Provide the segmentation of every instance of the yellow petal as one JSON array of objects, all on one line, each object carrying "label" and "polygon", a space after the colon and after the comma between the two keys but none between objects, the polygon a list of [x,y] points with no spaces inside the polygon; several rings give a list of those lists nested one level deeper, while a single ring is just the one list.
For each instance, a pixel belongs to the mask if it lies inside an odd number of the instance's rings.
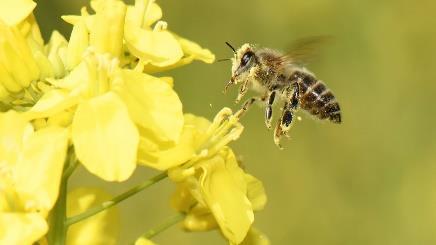
[{"label": "yellow petal", "polygon": [[200,60],[206,63],[213,63],[215,59],[215,56],[210,50],[202,48],[201,46],[196,43],[184,38],[175,35],[176,38],[180,44],[185,55],[186,56],[193,56],[195,60]]},{"label": "yellow petal", "polygon": [[183,125],[183,119],[182,104],[179,98],[172,88],[165,82],[155,77],[135,71],[127,70],[122,70],[123,83],[118,86],[114,89],[121,97],[126,104],[133,120],[139,125],[145,129],[149,130],[159,141],[171,141],[175,142],[179,141]]},{"label": "yellow petal", "polygon": [[267,201],[267,198],[262,182],[253,176],[248,174],[245,174],[245,180],[247,183],[247,196],[251,203],[253,207],[253,210],[258,211],[263,209]]},{"label": "yellow petal", "polygon": [[125,21],[130,23],[138,27],[149,27],[155,22],[162,18],[162,11],[160,7],[152,0],[135,0],[134,6],[129,5],[127,10],[126,19]]},{"label": "yellow petal", "polygon": [[241,243],[245,237],[254,220],[254,216],[251,204],[246,195],[246,188],[245,183],[240,181],[240,169],[234,168],[236,161],[230,152],[225,160],[221,156],[217,156],[204,163],[203,171],[205,171],[200,178],[201,190],[205,201],[215,217],[219,225],[224,236],[230,241],[236,244]]},{"label": "yellow petal", "polygon": [[[116,244],[118,239],[120,226],[118,211],[116,207],[108,209],[69,227],[67,235],[67,245],[96,244]],[[81,213],[98,204],[111,199],[110,195],[103,191],[98,189],[84,188],[78,188],[68,193],[67,200],[67,216],[70,217]]]},{"label": "yellow petal", "polygon": [[123,181],[130,177],[136,166],[136,155],[139,139],[139,135],[135,125],[130,118],[126,106],[116,94],[110,92],[91,99],[80,104],[78,107],[72,123],[72,138],[77,156],[83,165],[92,173],[107,181]]},{"label": "yellow petal", "polygon": [[[202,130],[200,130],[195,141],[197,142],[196,151],[197,155],[195,160],[168,170],[169,178],[176,182],[182,181],[186,178],[196,173],[196,169],[202,164],[197,164],[199,160],[212,157],[223,149],[229,142],[237,139],[241,134],[243,129],[242,125],[238,121],[238,115],[232,113],[231,109],[227,108],[223,108],[215,117],[212,123],[206,122]],[[240,178],[243,182],[243,177],[241,174]],[[203,127],[197,127],[198,130]]]},{"label": "yellow petal", "polygon": [[140,237],[140,238],[136,240],[135,245],[156,245],[155,243],[150,240],[146,239],[147,238]]},{"label": "yellow petal", "polygon": [[47,211],[51,209],[56,201],[58,194],[67,147],[68,139],[68,131],[59,127],[48,127],[35,132],[32,136],[28,138],[24,144],[24,148],[20,159],[16,166],[15,179],[16,190],[24,204],[25,210],[36,210]]},{"label": "yellow petal", "polygon": [[52,89],[44,94],[32,108],[28,111],[23,114],[28,120],[39,118],[50,117],[63,111],[75,105],[79,102],[79,96],[71,94],[64,90],[60,89]]},{"label": "yellow petal", "polygon": [[71,70],[81,62],[83,55],[84,51],[88,48],[89,38],[89,34],[84,19],[75,24],[71,33],[70,38],[67,49],[67,56],[66,65],[67,69]]},{"label": "yellow petal", "polygon": [[196,207],[192,208],[192,210],[188,213],[183,222],[183,226],[185,230],[192,231],[208,231],[217,228],[218,226],[217,222],[215,218],[212,214],[209,209],[197,205]]},{"label": "yellow petal", "polygon": [[31,0],[14,0],[6,1],[8,0],[3,0],[1,1],[0,2],[0,19],[7,23],[8,25],[12,26],[16,25],[23,20],[32,13],[33,9],[36,7],[36,3],[35,3]]},{"label": "yellow petal", "polygon": [[48,58],[52,66],[55,77],[64,77],[66,68],[65,69],[66,59],[66,55],[68,42],[66,40],[59,32],[55,31],[53,31],[50,38],[48,45],[47,43],[48,54]]},{"label": "yellow petal", "polygon": [[[32,80],[39,78],[39,69],[28,44],[25,38],[17,28],[10,27],[0,20],[0,64],[2,64],[3,69],[7,70],[10,75],[19,87],[27,87]],[[3,85],[9,90],[13,92],[19,92],[12,85],[2,80]]]},{"label": "yellow petal", "polygon": [[32,128],[30,124],[19,114],[12,110],[5,113],[0,113],[0,163],[6,163],[14,166],[22,150],[23,141],[25,140],[26,132],[27,131],[27,135],[32,132]]},{"label": "yellow petal", "polygon": [[182,58],[183,52],[179,43],[173,35],[168,30],[154,30],[142,29],[126,21],[124,37],[128,48],[131,53],[142,60],[145,64],[150,63],[153,65],[161,67],[168,66],[174,64]]},{"label": "yellow petal", "polygon": [[182,182],[177,184],[176,190],[171,197],[171,205],[176,211],[185,213],[189,211],[193,205],[197,203],[197,202],[191,194],[190,192],[190,188],[188,187],[188,183],[184,182]]},{"label": "yellow petal", "polygon": [[3,227],[0,230],[0,244],[33,244],[43,236],[47,232],[48,228],[47,224],[45,220],[40,214],[34,213],[10,213],[0,212],[0,227]]},{"label": "yellow petal", "polygon": [[197,43],[191,41],[180,37],[172,33],[174,37],[178,40],[184,54],[184,57],[175,63],[171,65],[167,66],[161,66],[153,65],[153,63],[145,64],[144,71],[148,73],[153,73],[160,72],[177,68],[191,63],[195,60],[199,60],[208,63],[213,63],[215,59],[215,55],[211,53],[208,49],[204,49],[200,47]]},{"label": "yellow petal", "polygon": [[49,82],[59,88],[62,88],[70,90],[86,91],[88,88],[88,81],[90,76],[90,72],[87,66],[86,62],[83,62],[78,65],[66,76],[61,79],[48,79]]},{"label": "yellow petal", "polygon": [[[184,119],[184,124],[179,142],[174,146],[167,149],[159,149],[160,147],[159,142],[154,142],[157,149],[153,150],[149,145],[143,145],[141,142],[138,154],[138,159],[139,163],[161,170],[166,170],[170,168],[175,167],[187,161],[194,156],[198,147],[201,142],[200,140],[210,123],[207,119],[195,116],[191,114],[185,114]],[[141,134],[141,137],[148,137],[146,135]]]},{"label": "yellow petal", "polygon": [[[155,3],[151,0],[148,1],[152,1],[144,16],[144,23],[146,26],[150,26],[154,23],[162,18],[162,10],[159,5]],[[138,1],[143,1],[141,0],[140,0]]]},{"label": "yellow petal", "polygon": [[270,242],[267,237],[263,233],[256,229],[257,228],[252,227],[244,240],[240,245],[269,245],[270,243]]},{"label": "yellow petal", "polygon": [[194,61],[194,56],[191,55],[191,56],[181,58],[179,61],[171,65],[162,67],[149,64],[144,65],[144,69],[143,70],[144,72],[152,74],[153,73],[161,72],[174,69],[191,63]]},{"label": "yellow petal", "polygon": [[97,52],[102,53],[109,53],[116,57],[120,55],[122,50],[124,27],[124,20],[126,12],[126,5],[122,1],[114,0],[106,0],[102,1],[100,0],[98,1],[92,1],[91,5],[96,11],[95,20],[90,31],[90,42],[91,46],[95,47]]}]

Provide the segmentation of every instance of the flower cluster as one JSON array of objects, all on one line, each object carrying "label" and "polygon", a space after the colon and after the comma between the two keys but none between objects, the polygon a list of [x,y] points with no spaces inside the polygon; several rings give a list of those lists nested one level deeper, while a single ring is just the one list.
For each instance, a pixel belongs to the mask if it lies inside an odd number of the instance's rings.
[{"label": "flower cluster", "polygon": [[[44,42],[32,12],[36,5],[32,0],[0,1],[0,231],[0,244],[31,244],[38,241],[52,243],[89,244],[93,243],[114,244],[117,236],[117,211],[104,203],[101,212],[94,212],[92,217],[73,225],[70,217],[82,214],[111,197],[99,190],[84,187],[66,194],[66,183],[77,165],[81,165],[94,175],[106,181],[124,181],[132,175],[138,164],[163,171],[177,184],[177,190],[172,199],[173,207],[184,215],[183,227],[191,232],[219,228],[231,244],[268,244],[267,239],[252,227],[254,212],[263,208],[267,199],[261,182],[245,172],[239,165],[234,154],[227,144],[239,137],[243,129],[239,122],[240,112],[233,113],[227,107],[220,111],[212,122],[198,116],[183,113],[181,101],[173,88],[173,78],[158,76],[159,72],[186,65],[195,60],[212,63],[215,57],[210,51],[168,30],[166,21],[162,21],[162,10],[153,0],[136,0],[134,5],[127,5],[119,0],[91,0],[91,12],[84,7],[79,15],[70,15],[61,17],[73,26],[69,40],[54,30],[48,42]],[[137,243],[151,243],[144,236]]]}]

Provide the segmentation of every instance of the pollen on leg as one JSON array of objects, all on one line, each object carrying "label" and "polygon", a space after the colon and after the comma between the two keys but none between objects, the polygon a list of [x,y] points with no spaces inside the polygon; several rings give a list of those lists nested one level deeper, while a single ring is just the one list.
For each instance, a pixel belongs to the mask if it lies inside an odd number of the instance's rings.
[{"label": "pollen on leg", "polygon": [[278,149],[283,149],[283,148],[280,143],[280,139],[283,134],[281,122],[281,120],[279,119],[276,126],[274,134],[274,143],[280,148]]}]

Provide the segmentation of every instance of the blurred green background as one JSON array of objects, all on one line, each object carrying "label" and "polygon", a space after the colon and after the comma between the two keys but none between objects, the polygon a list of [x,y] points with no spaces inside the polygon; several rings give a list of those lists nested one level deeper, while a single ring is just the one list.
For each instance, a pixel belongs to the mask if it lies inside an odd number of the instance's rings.
[{"label": "blurred green background", "polygon": [[[255,106],[243,120],[245,130],[240,140],[232,144],[233,150],[242,157],[248,171],[263,181],[269,198],[265,210],[256,214],[255,226],[267,234],[273,244],[308,244],[312,245],[341,244],[436,244],[436,113],[435,105],[436,79],[436,2],[431,0],[329,0],[287,1],[283,0],[203,1],[194,0],[158,1],[171,30],[212,50],[218,58],[229,58],[233,53],[223,44],[226,40],[237,46],[247,42],[284,50],[295,38],[317,35],[331,35],[335,40],[322,51],[319,59],[308,67],[334,91],[342,107],[343,125],[335,125],[316,121],[303,114],[303,120],[295,123],[291,131],[292,139],[284,142],[285,150],[281,151],[274,145],[271,132],[264,127],[263,109]],[[234,103],[237,88],[226,95],[222,94],[223,87],[230,75],[230,63],[223,62],[207,65],[199,62],[170,72],[175,77],[176,87],[184,105],[184,111],[211,118],[224,106],[239,108]],[[126,244],[173,213],[167,200],[175,187],[168,180],[122,203],[121,244]],[[39,1],[36,14],[46,38],[53,29],[58,29],[68,37],[71,27],[60,20],[59,15],[79,13],[80,6],[88,4],[85,0],[66,1]],[[176,226],[153,239],[160,244],[226,244],[218,232],[184,233]],[[82,169],[75,173],[72,186],[101,186],[114,195],[156,173],[141,167],[130,180],[122,184],[109,184],[99,181]]]}]

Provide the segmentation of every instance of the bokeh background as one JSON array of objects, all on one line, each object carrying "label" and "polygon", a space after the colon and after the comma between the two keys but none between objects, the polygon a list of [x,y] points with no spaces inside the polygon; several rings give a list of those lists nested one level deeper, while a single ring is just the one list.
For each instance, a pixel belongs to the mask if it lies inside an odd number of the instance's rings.
[{"label": "bokeh background", "polygon": [[[384,244],[436,244],[436,35],[435,0],[324,0],[292,1],[281,0],[202,1],[196,0],[170,1],[159,1],[170,29],[212,50],[218,58],[229,58],[233,53],[223,44],[226,40],[237,46],[249,42],[284,50],[294,39],[307,36],[329,35],[334,37],[333,42],[322,50],[318,59],[307,67],[332,88],[341,104],[343,115],[343,125],[335,125],[316,121],[302,113],[303,120],[295,123],[291,131],[292,139],[284,142],[285,150],[281,151],[273,144],[272,133],[265,128],[262,108],[253,108],[243,120],[245,130],[240,140],[232,144],[236,153],[242,157],[248,171],[263,181],[269,198],[265,210],[256,214],[255,226],[267,234],[273,244],[327,245],[332,244]],[[230,63],[221,62],[210,65],[196,63],[171,72],[175,78],[176,88],[184,105],[184,111],[211,118],[224,106],[239,108],[234,103],[236,88],[226,95],[222,94],[223,87],[230,75]],[[169,181],[165,181],[121,204],[121,244],[126,244],[172,214],[168,199],[175,187]],[[60,20],[59,15],[79,13],[80,6],[88,4],[86,0],[38,1],[36,14],[46,38],[55,28],[68,37],[71,27]],[[226,244],[218,232],[186,233],[174,226],[154,239],[158,244]],[[75,173],[71,186],[98,186],[115,195],[156,173],[141,167],[130,180],[122,184],[110,184],[99,181],[82,169]]]}]

